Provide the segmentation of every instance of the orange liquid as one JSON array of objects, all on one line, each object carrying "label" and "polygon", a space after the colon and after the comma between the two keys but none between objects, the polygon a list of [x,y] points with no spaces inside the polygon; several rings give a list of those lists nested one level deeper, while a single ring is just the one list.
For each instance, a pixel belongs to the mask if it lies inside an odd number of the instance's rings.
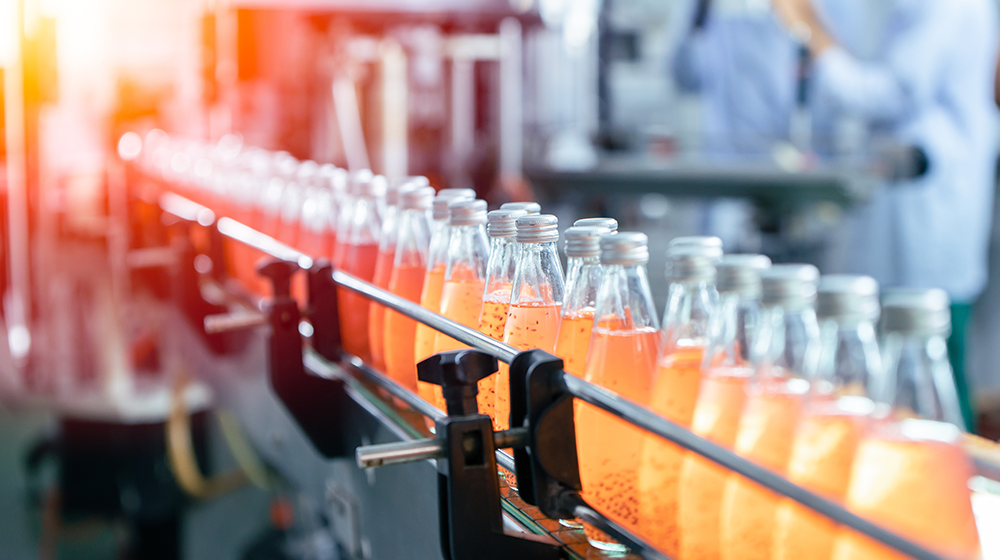
[{"label": "orange liquid", "polygon": [[[420,304],[427,309],[439,313],[446,266],[442,264],[426,271],[421,291]],[[423,324],[418,324],[416,328],[414,354],[414,364],[418,363],[433,354],[436,331]],[[433,404],[442,400],[441,387],[418,381],[418,393],[425,400]]]},{"label": "orange liquid", "polygon": [[[385,356],[384,321],[386,307],[373,303],[369,307],[369,341],[373,367],[381,371],[386,372]],[[395,252],[391,251],[379,251],[377,256],[373,279],[373,284],[381,288],[388,288]]]},{"label": "orange liquid", "polygon": [[[554,351],[560,325],[560,306],[530,303],[510,306],[504,329],[504,341],[518,350],[525,350],[538,348],[548,352]],[[510,406],[510,391],[509,368],[505,367],[499,371],[495,381],[495,392],[496,396],[495,411],[498,424],[504,429],[509,428]]]},{"label": "orange liquid", "polygon": [[[682,448],[654,436],[645,434],[639,470],[640,515],[642,522],[640,529],[655,547],[671,556],[677,556],[677,495],[680,470],[685,453]],[[703,347],[679,349],[660,358],[650,406],[663,417],[685,427],[690,425],[700,384]]]},{"label": "orange liquid", "polygon": [[[909,439],[899,435],[880,434],[865,438],[858,446],[846,499],[846,506],[854,512],[904,536],[948,558],[970,560],[980,557],[979,538],[973,515],[967,482],[972,475],[972,469],[968,459],[957,443]],[[843,529],[834,544],[833,560],[901,560],[906,557],[851,531]]]},{"label": "orange liquid", "polygon": [[[803,392],[790,390],[786,379],[771,378],[762,380],[759,387],[751,388],[739,426],[735,447],[736,453],[782,475],[789,460],[793,440],[800,417],[804,396]],[[733,472],[727,478],[722,501],[720,531],[720,553],[724,560],[746,559],[751,560],[767,560],[771,559],[775,516],[781,499],[773,493]]]},{"label": "orange liquid", "polygon": [[[828,398],[826,402],[810,403],[810,412],[805,414],[797,433],[788,467],[787,475],[790,480],[838,502],[842,501],[847,491],[852,465],[857,447],[868,426],[868,416],[836,410],[836,401]],[[775,523],[774,560],[829,560],[838,529],[834,522],[786,498],[779,507]]]},{"label": "orange liquid", "polygon": [[594,311],[585,311],[572,315],[562,317],[558,339],[554,353],[564,361],[564,370],[579,377],[583,376],[587,353],[589,348],[594,319]]},{"label": "orange liquid", "polygon": [[[338,309],[342,343],[345,351],[360,357],[367,362],[371,361],[368,336],[369,300],[361,295],[338,286]],[[377,253],[377,244],[364,244],[362,245],[344,245],[341,249],[342,258],[339,268],[344,271],[366,281],[371,281],[374,275]]]},{"label": "orange liquid", "polygon": [[[720,514],[723,491],[729,471],[706,459],[689,452],[684,458],[678,481],[677,521],[678,525],[678,557],[685,560],[717,560],[720,556],[719,544]],[[730,449],[735,443],[740,417],[746,398],[746,387],[751,372],[749,368],[719,368],[703,378],[691,426],[692,432]]]},{"label": "orange liquid", "polygon": [[[581,478],[586,499],[606,515],[628,527],[635,528],[639,521],[638,497],[635,484],[643,431],[627,422],[588,404],[578,401],[575,406],[577,446]],[[653,328],[628,331],[611,331],[602,323],[593,330],[585,371],[585,379],[639,403],[645,402],[652,387],[655,372],[659,332]],[[585,524],[586,535],[593,540],[607,542],[608,536]]]},{"label": "orange liquid", "polygon": [[[386,373],[394,380],[413,391],[417,392],[417,382],[414,352],[417,325],[416,321],[390,309],[386,309],[384,315],[384,329]],[[426,271],[425,267],[419,266],[393,267],[390,276],[388,290],[397,295],[413,302],[419,302],[422,287]]]},{"label": "orange liquid", "polygon": [[[492,293],[485,297],[479,323],[479,331],[495,340],[503,341],[504,327],[506,323],[508,314],[510,294],[509,290]],[[493,421],[495,429],[501,429],[495,413],[496,397],[496,378],[490,377],[487,384],[479,383],[478,405],[480,413],[490,416]],[[498,374],[507,372],[507,364],[500,362]]]},{"label": "orange liquid", "polygon": [[[477,328],[482,307],[482,298],[485,282],[480,280],[458,281],[444,281],[441,303],[441,314],[455,321],[471,328]],[[436,332],[432,354],[453,350],[458,350],[470,347],[445,334]],[[445,410],[445,403],[439,387],[435,394],[436,402],[433,403],[441,410]],[[482,380],[477,384],[481,392],[485,384],[492,381],[493,375]]]}]

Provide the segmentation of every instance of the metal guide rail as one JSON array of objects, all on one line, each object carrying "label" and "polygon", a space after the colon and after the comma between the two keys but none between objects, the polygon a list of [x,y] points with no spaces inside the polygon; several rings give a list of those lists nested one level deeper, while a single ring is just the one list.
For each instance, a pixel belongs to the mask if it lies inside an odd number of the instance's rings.
[{"label": "metal guide rail", "polygon": [[[336,427],[328,424],[330,401],[324,401],[320,375],[324,360],[346,364],[372,385],[379,387],[421,415],[436,421],[436,437],[356,448],[358,466],[373,467],[413,461],[438,460],[442,548],[450,558],[558,558],[569,550],[532,534],[505,535],[499,517],[501,482],[497,477],[496,465],[516,473],[518,496],[550,519],[578,518],[613,536],[636,554],[649,559],[667,558],[642,538],[599,512],[582,498],[576,452],[572,402],[579,399],[741,475],[828,518],[917,560],[947,560],[910,540],[854,514],[843,507],[684,428],[623,397],[565,372],[561,359],[540,350],[521,351],[328,265],[227,217],[215,219],[209,209],[169,192],[160,196],[161,208],[177,217],[212,229],[225,238],[251,247],[275,259],[257,269],[273,283],[274,297],[265,313],[244,312],[236,316],[205,316],[206,331],[218,333],[268,322],[271,328],[269,357],[273,387],[283,401],[309,403],[292,414],[322,454],[335,453]],[[441,385],[448,405],[447,415],[396,381],[340,350],[335,288],[345,288],[452,337],[474,349],[439,354],[417,365],[420,380]],[[476,413],[475,383],[496,371],[496,360],[510,364],[511,429],[495,433],[489,419]],[[312,351],[304,348],[299,326],[303,313],[291,295],[291,278],[302,267],[308,275],[308,302],[304,313],[312,324]],[[499,450],[512,446],[513,457]]]}]

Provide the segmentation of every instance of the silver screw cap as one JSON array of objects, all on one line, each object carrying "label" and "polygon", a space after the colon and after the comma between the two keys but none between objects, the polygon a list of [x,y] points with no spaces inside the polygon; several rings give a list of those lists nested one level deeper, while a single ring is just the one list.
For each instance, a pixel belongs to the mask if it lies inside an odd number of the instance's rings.
[{"label": "silver screw cap", "polygon": [[558,220],[556,216],[547,214],[527,214],[517,218],[516,223],[516,241],[519,243],[536,243],[557,242],[559,237],[558,224]]},{"label": "silver screw cap", "polygon": [[695,245],[678,245],[667,252],[666,277],[670,283],[714,282],[716,274],[715,262],[718,258],[712,248]]},{"label": "silver screw cap", "polygon": [[472,200],[464,199],[460,199],[451,201],[448,207],[449,217],[449,224],[452,226],[472,226],[484,224],[487,220],[486,215],[487,204],[485,200],[477,199]]},{"label": "silver screw cap", "polygon": [[601,253],[600,244],[601,237],[612,234],[607,228],[598,226],[577,226],[575,225],[564,232],[565,249],[567,257],[572,258],[590,258],[599,257]]},{"label": "silver screw cap", "polygon": [[819,272],[815,266],[806,264],[782,264],[773,266],[761,272],[761,280],[762,294],[761,303],[766,306],[779,306],[792,310],[799,310],[812,306],[815,301]]},{"label": "silver screw cap", "polygon": [[475,199],[475,192],[471,189],[441,189],[435,198],[433,204],[433,219],[440,221],[449,219],[448,207],[449,203],[454,200],[470,200]]},{"label": "silver screw cap", "polygon": [[585,218],[579,219],[574,222],[573,226],[588,227],[601,227],[606,228],[611,232],[618,232],[618,224],[617,219],[605,217],[591,217],[589,218]]},{"label": "silver screw cap", "polygon": [[600,246],[601,252],[600,256],[601,264],[608,265],[644,265],[649,261],[648,238],[643,232],[620,232],[614,235],[605,235],[600,240]]},{"label": "silver screw cap", "polygon": [[896,288],[884,292],[882,299],[882,327],[885,332],[896,332],[921,336],[947,336],[951,331],[950,314],[950,299],[945,291],[938,289],[918,289]]},{"label": "silver screw cap", "polygon": [[401,209],[408,210],[427,210],[431,208],[435,196],[435,192],[433,188],[429,186],[420,186],[412,188],[404,188],[399,195],[399,204]]},{"label": "silver screw cap", "polygon": [[348,188],[348,193],[357,196],[372,196],[376,187],[373,185],[375,177],[370,170],[366,169],[350,173],[347,184]]},{"label": "silver screw cap", "polygon": [[819,318],[832,319],[836,321],[877,321],[879,313],[879,286],[876,280],[868,276],[852,275],[823,275],[820,280],[817,293],[816,304],[816,313]]},{"label": "silver screw cap", "polygon": [[529,214],[540,214],[541,208],[540,204],[535,202],[508,202],[510,203],[505,203],[500,206],[500,210],[522,210]]},{"label": "silver screw cap", "polygon": [[487,232],[490,238],[514,237],[516,234],[516,221],[519,217],[527,215],[523,210],[494,210],[487,213]]},{"label": "silver screw cap", "polygon": [[702,249],[706,255],[717,260],[723,256],[723,246],[722,241],[719,237],[711,236],[684,236],[674,238],[668,243],[667,250],[668,259],[672,252],[686,248],[693,247]]},{"label": "silver screw cap", "polygon": [[724,255],[716,265],[717,276],[716,281],[717,290],[721,293],[737,293],[741,299],[748,300],[761,298],[761,283],[760,272],[772,266],[769,258],[763,255],[749,254]]}]

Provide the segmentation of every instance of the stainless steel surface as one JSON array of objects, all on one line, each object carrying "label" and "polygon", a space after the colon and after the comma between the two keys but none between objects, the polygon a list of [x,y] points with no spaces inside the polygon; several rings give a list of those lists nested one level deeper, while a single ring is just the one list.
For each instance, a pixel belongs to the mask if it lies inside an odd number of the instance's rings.
[{"label": "stainless steel surface", "polygon": [[790,482],[785,478],[764,468],[661,417],[651,411],[601,387],[589,383],[575,376],[564,373],[562,378],[567,391],[575,397],[600,408],[660,437],[696,453],[777,493],[792,499],[817,512],[918,560],[944,560],[943,558],[904,538],[856,515],[841,506]]},{"label": "stainless steel surface", "polygon": [[267,235],[257,231],[241,223],[226,217],[218,219],[217,226],[219,231],[224,235],[277,258],[296,263],[303,269],[309,269],[313,263],[313,259],[307,255],[284,244]]},{"label": "stainless steel surface", "polygon": [[204,327],[207,334],[215,334],[240,330],[261,326],[267,323],[268,318],[266,313],[242,312],[206,316],[204,320]]},{"label": "stainless steel surface", "polygon": [[494,355],[501,361],[509,364],[519,352],[515,348],[495,340],[472,329],[389,292],[376,287],[340,270],[333,272],[333,278],[335,282],[370,299],[388,307],[454,338],[460,342]]},{"label": "stainless steel surface", "polygon": [[[425,460],[446,458],[445,442],[439,439],[428,439],[417,440],[361,447],[356,449],[356,462],[360,468],[371,468]],[[527,438],[527,430],[522,428],[494,433],[494,445],[498,448],[525,445]]]}]

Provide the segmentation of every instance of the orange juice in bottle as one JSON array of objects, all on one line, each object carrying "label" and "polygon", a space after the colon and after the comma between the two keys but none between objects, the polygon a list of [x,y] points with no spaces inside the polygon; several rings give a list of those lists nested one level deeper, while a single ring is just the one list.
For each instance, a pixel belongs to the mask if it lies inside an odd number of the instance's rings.
[{"label": "orange juice in bottle", "polygon": [[329,185],[335,170],[328,164],[321,167],[314,184],[311,188],[307,189],[301,212],[301,234],[299,248],[303,252],[316,258],[328,258],[332,251],[334,235],[333,231],[336,209],[333,188]]},{"label": "orange juice in bottle", "polygon": [[[858,446],[845,499],[848,509],[942,556],[959,560],[972,560],[981,556],[979,537],[972,510],[968,481],[973,473],[972,465],[960,445],[963,421],[948,360],[945,338],[950,329],[950,302],[946,293],[940,290],[895,289],[887,292],[882,299],[883,360],[888,374],[882,388],[873,395],[880,403],[891,406],[891,414],[877,420]],[[848,529],[841,529],[834,544],[832,560],[901,560],[905,556]]]},{"label": "orange juice in bottle", "polygon": [[[605,270],[598,293],[595,311],[596,317],[584,372],[587,381],[606,388],[640,404],[645,404],[653,384],[660,335],[645,268],[649,255],[645,233],[623,232],[600,238],[601,263]],[[636,481],[643,431],[627,422],[588,404],[578,401],[575,406],[578,457],[584,497],[605,515],[633,530],[639,525],[639,509]],[[595,546],[607,550],[623,551],[624,547],[597,529],[586,524],[587,539]]]},{"label": "orange juice in bottle", "polygon": [[[518,217],[516,221],[516,263],[509,310],[504,329],[503,341],[519,350],[538,348],[550,352],[554,352],[560,321],[560,310],[564,294],[564,280],[557,248],[559,235],[557,218],[552,215],[531,214]],[[510,388],[509,369],[505,368],[502,375],[496,375],[496,397],[495,412],[498,424],[502,427],[509,427],[510,407]]]},{"label": "orange juice in bottle", "polygon": [[[869,428],[875,405],[869,397],[869,389],[880,384],[882,372],[874,325],[878,315],[878,284],[873,278],[861,276],[832,275],[821,277],[817,298],[816,310],[820,325],[820,357],[818,371],[794,441],[787,471],[788,479],[837,502],[842,502],[846,494],[853,461],[858,444]],[[803,559],[829,560],[838,528],[834,522],[788,499],[783,499],[776,515],[773,558],[782,560]]]},{"label": "orange juice in bottle", "polygon": [[[334,259],[334,264],[338,269],[369,282],[373,280],[378,250],[378,240],[382,218],[379,199],[385,191],[385,180],[381,176],[375,177],[358,173],[351,180],[350,187],[352,196],[346,208],[341,213]],[[338,286],[338,310],[342,343],[345,350],[370,363],[371,358],[368,336],[369,300],[360,294]]]},{"label": "orange juice in bottle", "polygon": [[[575,225],[564,232],[565,250],[567,258],[566,287],[566,296],[562,307],[558,340],[556,345],[555,354],[563,359],[565,371],[582,378],[593,326],[597,293],[604,272],[600,262],[600,237],[613,233],[609,223],[614,222],[614,231],[617,231],[617,222],[610,218],[593,218],[592,220],[603,220],[604,225],[586,226]],[[586,219],[575,222],[581,224]]]},{"label": "orange juice in bottle", "polygon": [[[386,190],[384,212],[374,275],[372,282],[376,287],[387,289],[394,260],[399,217],[399,197],[402,190],[428,185],[426,178],[408,177],[393,184]],[[385,357],[384,320],[386,307],[373,302],[369,307],[369,341],[373,367],[381,371],[386,372]]]},{"label": "orange juice in bottle", "polygon": [[[420,305],[439,314],[449,245],[452,229],[448,223],[448,204],[454,200],[474,199],[475,192],[470,189],[444,189],[439,191],[432,204],[432,231],[426,271],[421,291]],[[418,363],[433,353],[436,330],[419,323],[416,328],[414,354],[414,363]],[[433,403],[440,399],[441,387],[417,381],[420,396],[429,402]]]},{"label": "orange juice in bottle", "polygon": [[[400,215],[394,251],[394,260],[387,289],[391,292],[412,302],[419,303],[421,291],[427,267],[431,232],[431,222],[430,209],[435,192],[429,185],[402,191],[399,196]],[[416,363],[413,359],[417,324],[414,320],[386,307],[384,314],[384,340],[389,342],[385,347],[386,374],[412,391],[417,392]]]},{"label": "orange juice in bottle", "polygon": [[[818,361],[819,353],[818,326],[813,308],[819,271],[811,265],[776,265],[762,272],[762,305],[753,352],[755,373],[750,385],[736,435],[735,452],[765,468],[784,475],[791,452],[792,442]],[[777,495],[735,473],[729,473],[724,490],[720,518],[720,554],[723,560],[750,559],[768,559],[772,556],[775,515],[781,500]]]},{"label": "orange juice in bottle", "polygon": [[[748,352],[751,334],[755,328],[760,290],[759,271],[771,265],[768,258],[760,255],[728,255],[717,263],[716,287],[720,295],[716,310],[709,319],[708,340],[702,364],[702,375],[691,423],[691,431],[729,449],[734,446],[740,416],[745,402],[747,382],[752,374]],[[678,540],[677,557],[686,560],[717,560],[719,556],[719,516],[723,490],[729,471],[694,453],[686,453],[682,461],[677,484],[677,528]]]},{"label": "orange juice in bottle", "polygon": [[[701,370],[709,325],[718,297],[715,287],[715,261],[720,255],[721,240],[714,237],[688,237],[673,239],[667,253],[668,296],[663,321],[663,340],[650,402],[651,408],[666,419],[685,427],[690,427],[701,378]],[[685,450],[656,436],[646,434],[643,439],[638,479],[641,524],[640,531],[658,549],[670,556],[678,556],[677,499],[679,474]]]},{"label": "orange juice in bottle", "polygon": [[[479,331],[495,340],[503,341],[504,331],[508,313],[515,266],[515,220],[526,213],[522,210],[494,210],[487,214],[487,233],[490,239],[490,251],[487,269],[487,281],[483,296],[483,305],[479,320]],[[496,428],[500,430],[495,413],[495,378],[491,376],[479,384],[479,392],[477,399],[480,413],[490,416]],[[501,362],[498,367],[504,372],[508,365]]]}]

